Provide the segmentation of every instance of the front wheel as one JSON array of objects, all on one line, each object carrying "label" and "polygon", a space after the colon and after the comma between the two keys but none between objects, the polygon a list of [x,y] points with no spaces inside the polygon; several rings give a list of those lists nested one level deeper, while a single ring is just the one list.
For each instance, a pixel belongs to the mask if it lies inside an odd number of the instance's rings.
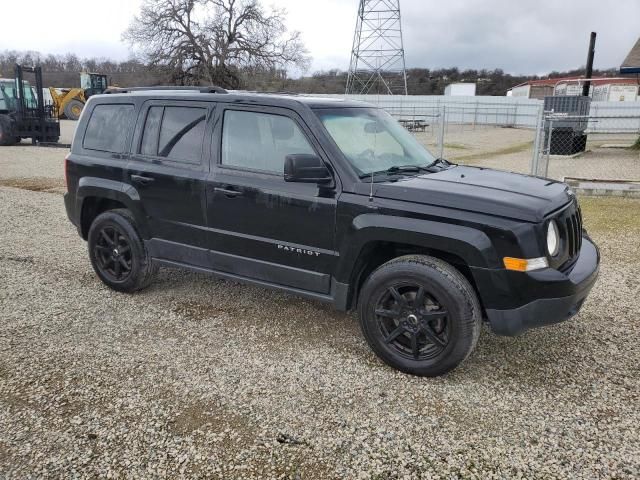
[{"label": "front wheel", "polygon": [[106,285],[115,290],[125,292],[133,292],[144,288],[150,284],[158,268],[153,263],[137,230],[134,218],[128,210],[118,209],[105,212],[96,217],[90,228],[88,238],[88,246],[90,259],[95,272]]},{"label": "front wheel", "polygon": [[64,106],[63,111],[67,119],[72,120],[78,120],[82,111],[84,107],[84,103],[76,99],[72,99]]},{"label": "front wheel", "polygon": [[360,325],[366,340],[377,355],[389,365],[404,372],[421,376],[439,376],[455,368],[468,357],[475,347],[481,329],[481,312],[477,296],[466,278],[452,266],[438,259],[422,255],[413,255],[396,258],[386,263],[373,272],[363,286],[358,305]]}]

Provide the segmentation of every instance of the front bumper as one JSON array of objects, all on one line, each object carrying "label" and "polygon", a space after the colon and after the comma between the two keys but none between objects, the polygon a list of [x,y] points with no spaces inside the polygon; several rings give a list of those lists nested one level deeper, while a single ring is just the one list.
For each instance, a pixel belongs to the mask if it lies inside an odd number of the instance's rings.
[{"label": "front bumper", "polygon": [[[569,271],[564,273],[550,268],[518,275],[526,275],[527,278],[520,282],[520,288],[525,287],[532,296],[539,294],[541,298],[536,298],[520,306],[513,308],[502,309],[486,308],[486,313],[492,330],[499,335],[514,336],[522,333],[529,329],[561,322],[570,318],[578,313],[597,278],[600,259],[598,247],[585,235],[579,256],[576,262]],[[553,295],[555,291],[557,296]]]}]

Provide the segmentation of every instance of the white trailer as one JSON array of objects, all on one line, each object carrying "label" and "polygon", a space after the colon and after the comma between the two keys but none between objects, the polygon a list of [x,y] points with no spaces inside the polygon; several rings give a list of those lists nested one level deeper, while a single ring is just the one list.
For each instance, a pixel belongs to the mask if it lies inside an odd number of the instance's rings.
[{"label": "white trailer", "polygon": [[476,96],[476,83],[454,83],[446,86],[445,91],[445,96]]},{"label": "white trailer", "polygon": [[596,101],[625,102],[634,102],[638,100],[638,85],[610,84],[606,84],[604,85],[600,85],[594,88],[593,95],[593,100]]}]

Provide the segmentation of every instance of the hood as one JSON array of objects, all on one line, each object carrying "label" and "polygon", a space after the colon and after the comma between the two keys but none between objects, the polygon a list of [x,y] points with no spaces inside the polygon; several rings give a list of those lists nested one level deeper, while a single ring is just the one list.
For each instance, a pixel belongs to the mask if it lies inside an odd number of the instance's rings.
[{"label": "hood", "polygon": [[453,208],[533,222],[541,222],[546,215],[568,203],[572,198],[572,194],[566,184],[548,179],[477,167],[456,166],[439,172],[412,177],[392,182],[376,183],[374,189],[375,197]]}]

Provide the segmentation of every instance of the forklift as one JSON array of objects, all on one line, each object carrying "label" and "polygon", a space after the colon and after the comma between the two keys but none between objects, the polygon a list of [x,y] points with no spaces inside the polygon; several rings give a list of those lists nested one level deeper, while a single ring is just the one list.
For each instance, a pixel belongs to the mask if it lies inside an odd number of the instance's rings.
[{"label": "forklift", "polygon": [[[33,144],[56,144],[60,136],[60,126],[58,120],[55,105],[45,105],[43,93],[41,66],[31,67],[16,65],[14,79],[0,79],[0,145],[12,145],[19,142],[24,138],[31,138]],[[24,80],[23,76],[25,72],[35,74],[35,89],[29,82]]]}]

